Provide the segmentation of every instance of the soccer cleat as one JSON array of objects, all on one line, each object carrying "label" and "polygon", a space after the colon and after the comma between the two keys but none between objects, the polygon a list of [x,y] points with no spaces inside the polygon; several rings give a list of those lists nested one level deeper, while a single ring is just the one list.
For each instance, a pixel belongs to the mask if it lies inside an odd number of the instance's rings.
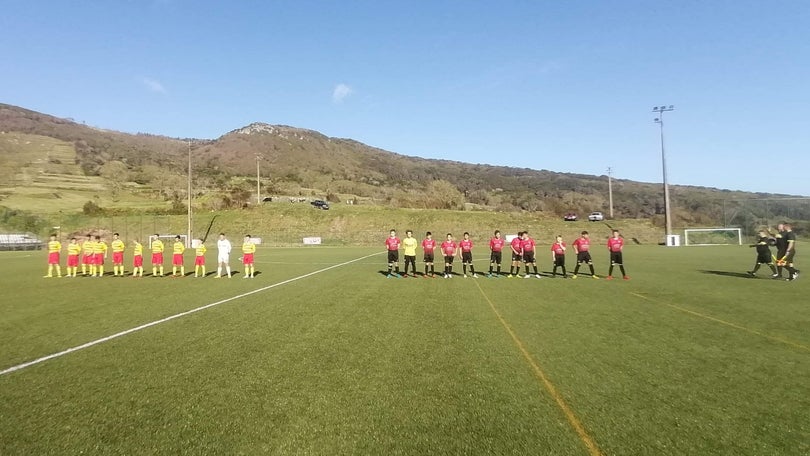
[{"label": "soccer cleat", "polygon": [[243,278],[248,278],[251,276],[247,275],[244,275]]},{"label": "soccer cleat", "polygon": [[630,280],[630,277],[626,275],[624,277],[623,275],[623,280]]},{"label": "soccer cleat", "polygon": [[386,275],[386,278],[392,278],[393,276],[393,275],[389,273],[389,274]]},{"label": "soccer cleat", "polygon": [[778,279],[782,277],[778,274],[772,274],[771,277],[773,279]]},{"label": "soccer cleat", "polygon": [[799,272],[801,271],[796,270],[793,274],[793,278],[794,280],[798,278],[799,276]]},{"label": "soccer cleat", "polygon": [[535,274],[535,277],[539,279],[543,277],[539,274]]},{"label": "soccer cleat", "polygon": [[218,278],[216,279],[221,278],[223,277],[221,275],[217,275],[213,278]]},{"label": "soccer cleat", "polygon": [[447,279],[449,278],[448,274],[445,273],[443,276],[443,278]]},{"label": "soccer cleat", "polygon": [[600,278],[596,275],[593,275],[592,278],[594,279],[598,279]]},{"label": "soccer cleat", "polygon": [[511,278],[515,277],[511,274],[507,275],[507,278]]},{"label": "soccer cleat", "polygon": [[607,280],[611,280],[613,279],[612,275],[609,275],[604,278]]},{"label": "soccer cleat", "polygon": [[571,279],[577,279],[577,275],[575,274],[574,273],[571,277]]},{"label": "soccer cleat", "polygon": [[526,274],[522,277],[525,279],[527,279],[531,277],[529,274]]},{"label": "soccer cleat", "polygon": [[472,277],[474,278],[478,278],[478,275],[477,274],[473,274]]},{"label": "soccer cleat", "polygon": [[756,273],[752,271],[747,271],[747,275],[748,274],[752,277],[756,277]]},{"label": "soccer cleat", "polygon": [[464,274],[463,277],[466,278],[468,277],[467,274]]}]

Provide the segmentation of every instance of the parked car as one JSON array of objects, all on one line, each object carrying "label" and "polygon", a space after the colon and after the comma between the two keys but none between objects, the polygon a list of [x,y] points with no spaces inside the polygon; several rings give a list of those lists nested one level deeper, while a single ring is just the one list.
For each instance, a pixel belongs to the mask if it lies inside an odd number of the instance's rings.
[{"label": "parked car", "polygon": [[324,210],[329,210],[329,203],[323,200],[315,200],[310,203],[313,207]]},{"label": "parked car", "polygon": [[576,214],[574,213],[567,213],[564,217],[564,221],[569,221],[574,222],[572,221],[577,221],[578,218]]},{"label": "parked car", "polygon": [[593,212],[588,216],[588,220],[592,222],[599,221],[603,221],[604,217],[602,213],[597,211],[594,212]]}]

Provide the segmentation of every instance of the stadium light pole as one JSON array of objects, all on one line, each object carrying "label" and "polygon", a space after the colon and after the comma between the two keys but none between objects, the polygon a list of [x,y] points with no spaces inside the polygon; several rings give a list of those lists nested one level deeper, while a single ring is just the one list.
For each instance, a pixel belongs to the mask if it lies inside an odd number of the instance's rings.
[{"label": "stadium light pole", "polygon": [[[670,235],[672,231],[671,209],[666,162],[664,135],[664,126],[663,117],[665,112],[673,111],[675,106],[671,105],[667,106],[663,105],[654,107],[652,111],[660,116],[656,118],[655,117],[654,122],[659,124],[660,128],[661,156],[662,161],[663,181],[664,201],[666,236]],[[668,242],[668,238],[664,240]]]},{"label": "stadium light pole", "polygon": [[187,231],[186,246],[187,248],[191,247],[192,225],[192,209],[191,205],[192,193],[192,166],[191,145],[191,141],[189,140],[187,141],[188,149],[188,179],[187,186],[188,184],[187,193]]},{"label": "stadium light pole", "polygon": [[612,183],[612,168],[608,166],[607,171],[608,176],[609,198],[609,215],[612,220],[614,216],[613,204]]}]

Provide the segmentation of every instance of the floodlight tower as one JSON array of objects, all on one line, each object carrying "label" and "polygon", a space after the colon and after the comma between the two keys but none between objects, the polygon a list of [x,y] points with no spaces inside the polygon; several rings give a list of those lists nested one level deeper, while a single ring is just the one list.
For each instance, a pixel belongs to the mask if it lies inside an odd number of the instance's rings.
[{"label": "floodlight tower", "polygon": [[187,208],[187,230],[186,247],[189,248],[191,247],[192,233],[192,205],[191,207],[192,199],[192,167],[191,144],[191,140],[188,140],[187,144],[188,148],[188,178],[187,187],[188,185],[187,194],[188,203]]},{"label": "floodlight tower", "polygon": [[663,105],[661,106],[657,106],[652,109],[652,112],[656,113],[660,116],[656,118],[655,117],[654,122],[659,124],[660,128],[661,156],[662,161],[663,179],[664,203],[665,216],[666,236],[670,235],[672,231],[672,225],[670,199],[667,175],[664,135],[664,126],[663,117],[665,112],[671,111],[675,110],[673,105]]},{"label": "floodlight tower", "polygon": [[609,202],[609,214],[611,220],[614,216],[613,203],[612,180],[612,168],[608,166],[607,171],[608,176]]},{"label": "floodlight tower", "polygon": [[261,156],[257,154],[256,155],[256,161],[257,183],[257,206],[261,205],[261,199],[260,172],[260,164]]}]

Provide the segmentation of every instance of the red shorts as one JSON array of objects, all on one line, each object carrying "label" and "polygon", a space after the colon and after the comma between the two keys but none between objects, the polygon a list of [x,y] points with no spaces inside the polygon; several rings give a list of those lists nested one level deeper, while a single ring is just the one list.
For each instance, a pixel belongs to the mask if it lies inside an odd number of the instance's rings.
[{"label": "red shorts", "polygon": [[183,255],[181,254],[173,254],[173,258],[172,262],[173,266],[183,266]]},{"label": "red shorts", "polygon": [[67,266],[70,267],[77,267],[79,263],[79,259],[78,255],[68,255],[67,260]]},{"label": "red shorts", "polygon": [[58,252],[52,252],[48,254],[48,264],[52,264],[58,265],[60,262],[60,253]]},{"label": "red shorts", "polygon": [[92,265],[93,263],[93,254],[83,254],[82,260],[82,264],[87,265]]},{"label": "red shorts", "polygon": [[93,262],[90,264],[97,265],[103,265],[104,263],[104,254],[102,253],[96,253],[94,254],[93,255]]},{"label": "red shorts", "polygon": [[134,256],[133,257],[133,263],[134,267],[143,267],[143,256],[141,255],[136,255]]},{"label": "red shorts", "polygon": [[243,264],[248,265],[253,265],[254,261],[254,254],[252,253],[247,253],[243,254]]},{"label": "red shorts", "polygon": [[205,257],[203,256],[195,256],[195,266],[204,266],[205,264]]},{"label": "red shorts", "polygon": [[122,265],[124,261],[123,254],[123,252],[113,252],[112,257],[113,264],[118,265]]},{"label": "red shorts", "polygon": [[152,255],[152,259],[151,261],[153,265],[162,265],[164,261],[163,258],[163,254],[161,253],[153,253]]}]

